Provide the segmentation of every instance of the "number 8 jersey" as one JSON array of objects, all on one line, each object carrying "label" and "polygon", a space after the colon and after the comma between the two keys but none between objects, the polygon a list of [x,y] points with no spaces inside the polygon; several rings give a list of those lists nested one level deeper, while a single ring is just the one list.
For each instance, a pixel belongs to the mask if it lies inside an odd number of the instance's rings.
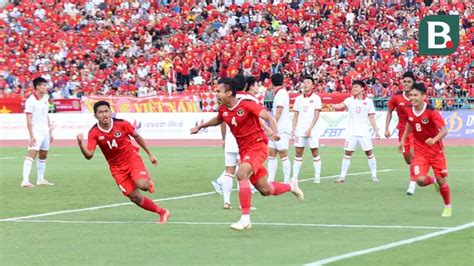
[{"label": "number 8 jersey", "polygon": [[432,146],[425,143],[426,139],[430,138],[434,138],[439,132],[440,128],[445,127],[445,123],[439,112],[431,105],[425,103],[423,110],[418,114],[414,108],[407,108],[408,119],[408,123],[411,127],[414,138],[415,154],[424,154],[425,156],[436,155],[444,152],[443,144],[441,140],[437,142]]},{"label": "number 8 jersey", "polygon": [[128,161],[136,156],[139,156],[137,147],[133,145],[130,136],[134,136],[135,128],[130,123],[124,120],[112,118],[111,127],[108,131],[101,128],[98,123],[91,128],[88,134],[88,143],[87,148],[91,151],[95,150],[97,145],[99,146],[106,159],[110,165],[118,165]]}]

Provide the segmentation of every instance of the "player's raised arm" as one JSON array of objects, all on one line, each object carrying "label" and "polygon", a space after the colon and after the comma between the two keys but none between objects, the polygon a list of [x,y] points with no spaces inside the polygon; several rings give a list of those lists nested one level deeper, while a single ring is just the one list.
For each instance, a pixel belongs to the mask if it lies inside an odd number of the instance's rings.
[{"label": "player's raised arm", "polygon": [[272,116],[270,116],[266,110],[262,110],[259,115],[260,117],[261,118],[270,124],[270,128],[272,132],[273,133],[269,136],[275,141],[277,141],[281,138],[278,135],[278,131],[277,124],[275,120]]},{"label": "player's raised arm", "polygon": [[89,151],[85,143],[83,142],[84,138],[83,134],[82,133],[77,135],[77,139],[78,145],[82,153],[87,160],[93,159],[92,158],[94,154],[94,150],[90,151],[90,149]]},{"label": "player's raised arm", "polygon": [[222,120],[218,115],[210,120],[195,127],[191,129],[191,134],[197,134],[201,129],[206,128],[212,126],[216,126],[221,124],[222,122]]},{"label": "player's raised arm", "polygon": [[145,141],[142,136],[135,131],[134,131],[132,135],[132,136],[137,142],[142,149],[146,152],[149,157],[151,163],[156,166],[157,165],[158,165],[157,159],[153,155],[149,149]]}]

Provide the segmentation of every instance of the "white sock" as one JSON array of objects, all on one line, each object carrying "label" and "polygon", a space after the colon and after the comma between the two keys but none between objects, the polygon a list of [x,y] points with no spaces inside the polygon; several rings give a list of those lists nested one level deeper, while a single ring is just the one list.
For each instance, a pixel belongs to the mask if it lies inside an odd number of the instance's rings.
[{"label": "white sock", "polygon": [[341,178],[345,178],[350,165],[351,156],[346,156],[345,154],[342,161],[341,170],[341,175],[340,173]]},{"label": "white sock", "polygon": [[268,160],[268,179],[267,177],[268,182],[274,182],[278,166],[278,162],[276,158],[277,157],[269,157]]},{"label": "white sock", "polygon": [[220,185],[222,185],[225,179],[225,173],[226,175],[225,169],[222,174],[216,179],[216,182]]},{"label": "white sock", "polygon": [[284,157],[283,159],[282,157],[282,162],[284,178],[284,182],[287,183],[289,182],[291,171],[291,164],[288,157]]},{"label": "white sock", "polygon": [[44,175],[46,167],[46,160],[44,160],[38,159],[37,162],[36,167],[37,165],[37,182],[41,182],[44,181]]},{"label": "white sock", "polygon": [[319,180],[321,173],[321,159],[319,155],[317,157],[313,157],[313,164],[315,172],[315,178],[318,178]]},{"label": "white sock", "polygon": [[30,157],[26,157],[24,162],[23,169],[23,179],[22,183],[29,183],[29,177],[34,159]]},{"label": "white sock", "polygon": [[241,221],[245,222],[246,223],[250,223],[250,215],[248,214],[242,214],[241,217]]},{"label": "white sock", "polygon": [[233,178],[234,176],[232,174],[226,173],[222,183],[223,193],[224,203],[228,203],[229,204],[231,203],[230,199],[231,197],[231,193],[233,185]]},{"label": "white sock", "polygon": [[300,170],[302,163],[302,157],[295,157],[293,167],[293,177],[294,179],[298,179]]},{"label": "white sock", "polygon": [[372,155],[368,157],[368,164],[371,172],[371,176],[374,177],[378,176],[377,175],[377,168],[375,156],[373,153]]}]

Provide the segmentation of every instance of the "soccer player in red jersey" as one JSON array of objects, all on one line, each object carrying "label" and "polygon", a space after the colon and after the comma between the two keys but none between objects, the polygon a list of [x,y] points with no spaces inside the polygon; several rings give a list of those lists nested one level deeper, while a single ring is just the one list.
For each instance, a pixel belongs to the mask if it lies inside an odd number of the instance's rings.
[{"label": "soccer player in red jersey", "polygon": [[[414,74],[410,71],[404,73],[402,81],[403,85],[403,91],[397,93],[392,97],[388,103],[388,110],[386,119],[385,136],[386,138],[390,138],[391,134],[389,128],[390,123],[392,119],[392,112],[396,109],[399,121],[397,126],[398,132],[399,142],[406,128],[408,115],[407,113],[411,105],[409,97],[409,93],[413,87],[415,83],[415,78]],[[413,155],[413,135],[409,133],[407,140],[404,145],[402,151],[403,156],[407,164],[410,165]],[[413,175],[414,174],[410,173],[411,179],[408,188],[406,192],[407,195],[414,195],[416,187],[416,180],[413,179]]]},{"label": "soccer player in red jersey", "polygon": [[300,202],[304,199],[304,195],[298,186],[297,181],[290,184],[275,182],[268,183],[265,177],[268,174],[264,164],[268,156],[268,140],[260,123],[260,117],[270,124],[272,132],[270,136],[275,142],[279,140],[276,122],[264,109],[262,106],[253,101],[236,98],[238,83],[235,79],[226,79],[221,81],[216,90],[216,96],[220,104],[217,116],[209,121],[191,129],[191,134],[197,134],[199,130],[211,126],[216,126],[224,122],[229,126],[231,131],[237,140],[241,162],[237,174],[239,185],[239,198],[242,211],[241,219],[237,222],[231,225],[231,228],[239,231],[251,228],[250,214],[250,210],[252,194],[250,187],[250,182],[263,196],[278,195],[291,191]]},{"label": "soccer player in red jersey", "polygon": [[80,150],[86,159],[89,160],[93,157],[97,144],[100,147],[109,165],[112,174],[120,190],[133,202],[142,208],[160,215],[159,223],[164,225],[170,216],[170,211],[157,205],[148,197],[142,195],[138,190],[147,191],[153,193],[155,189],[154,184],[138,152],[138,148],[133,145],[130,137],[133,137],[136,141],[147,153],[152,164],[157,165],[157,160],[148,148],[143,138],[136,132],[134,127],[128,122],[124,120],[112,118],[110,104],[106,101],[98,101],[93,106],[95,118],[99,121],[89,130],[87,145],[83,142],[84,137],[83,134],[78,134],[77,139]]},{"label": "soccer player in red jersey", "polygon": [[[407,126],[400,143],[400,148],[402,151],[409,134],[413,132],[414,155],[410,166],[413,180],[414,178],[419,186],[427,186],[435,183],[436,188],[440,193],[444,201],[444,210],[441,217],[451,217],[452,211],[450,201],[450,189],[446,179],[448,175],[445,155],[442,140],[447,134],[447,129],[444,121],[439,112],[431,105],[426,103],[426,89],[423,83],[416,83],[410,93],[410,99],[412,107],[407,110],[408,120]],[[435,178],[428,176],[429,168],[432,166]]]}]

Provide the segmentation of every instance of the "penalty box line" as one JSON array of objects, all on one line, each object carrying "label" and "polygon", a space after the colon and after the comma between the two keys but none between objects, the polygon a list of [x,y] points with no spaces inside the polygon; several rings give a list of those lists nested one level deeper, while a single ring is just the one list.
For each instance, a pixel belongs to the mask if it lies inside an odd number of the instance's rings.
[{"label": "penalty box line", "polygon": [[[59,211],[50,212],[17,217],[8,218],[0,219],[0,222],[4,222],[20,220],[51,216],[65,214],[80,212],[88,211],[92,211],[102,209],[118,207],[121,206],[132,205],[135,203],[129,202],[123,202],[125,203],[120,203],[105,205],[90,207],[86,208],[74,209]],[[217,192],[211,191],[213,192],[208,192],[192,194],[180,196],[171,197],[159,199],[156,199],[153,201],[158,202],[186,199],[190,198],[199,197],[215,194]],[[361,172],[357,173],[346,174],[349,176],[352,176],[368,174],[371,172]],[[331,176],[322,177],[321,179],[328,179],[332,178],[339,177],[339,175],[333,175]],[[386,172],[393,171],[393,169],[383,169],[376,172]],[[299,180],[299,182],[306,182],[315,179],[313,178]]]}]

